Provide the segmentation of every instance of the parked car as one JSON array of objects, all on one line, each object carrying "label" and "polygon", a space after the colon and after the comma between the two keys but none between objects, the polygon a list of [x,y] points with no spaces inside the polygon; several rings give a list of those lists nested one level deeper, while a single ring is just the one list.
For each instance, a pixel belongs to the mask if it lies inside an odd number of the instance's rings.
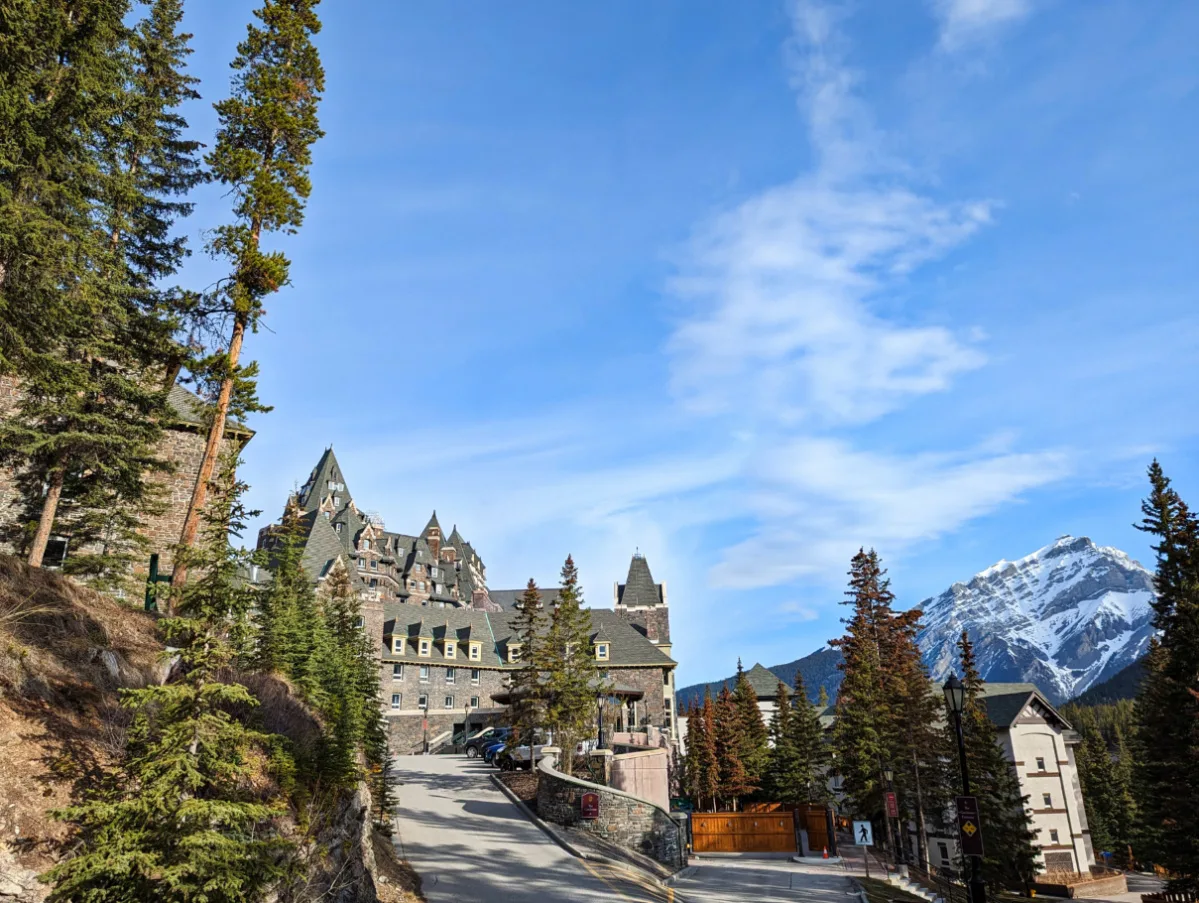
[{"label": "parked car", "polygon": [[486,763],[493,764],[496,756],[499,753],[506,747],[508,742],[506,739],[500,740],[490,739],[486,743],[480,750],[480,755]]},{"label": "parked car", "polygon": [[511,734],[511,728],[503,727],[489,727],[478,732],[466,741],[464,752],[468,758],[475,758],[481,755],[483,747],[497,740],[506,741]]}]

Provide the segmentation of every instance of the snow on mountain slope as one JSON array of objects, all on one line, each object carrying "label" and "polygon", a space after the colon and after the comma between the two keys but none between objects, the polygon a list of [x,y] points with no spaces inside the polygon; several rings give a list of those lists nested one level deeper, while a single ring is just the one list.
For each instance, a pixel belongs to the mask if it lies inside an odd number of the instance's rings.
[{"label": "snow on mountain slope", "polygon": [[917,640],[934,678],[940,680],[958,669],[956,642],[964,628],[974,643],[982,676],[988,681],[1032,681],[1055,702],[1063,701],[1112,676],[1144,654],[1153,635],[1151,601],[1154,596],[1151,572],[1116,548],[1096,546],[1089,538],[1065,536],[1016,562],[1002,561],[974,576],[968,583],[956,583],[939,596],[922,601],[924,628]]}]

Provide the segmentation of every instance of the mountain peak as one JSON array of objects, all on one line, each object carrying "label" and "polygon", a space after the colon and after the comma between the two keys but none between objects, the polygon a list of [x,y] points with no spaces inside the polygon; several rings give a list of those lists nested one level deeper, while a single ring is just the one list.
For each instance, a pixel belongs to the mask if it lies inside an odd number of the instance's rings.
[{"label": "mountain peak", "polygon": [[1065,535],[1017,561],[1002,560],[978,573],[967,584],[956,583],[938,597],[922,601],[925,625],[918,640],[933,677],[940,679],[957,669],[956,641],[964,629],[975,643],[982,676],[989,681],[1034,681],[1054,702],[1066,699],[1111,676],[1143,653],[1153,632],[1150,604],[1154,596],[1152,574],[1117,548],[1097,546],[1090,538]]}]

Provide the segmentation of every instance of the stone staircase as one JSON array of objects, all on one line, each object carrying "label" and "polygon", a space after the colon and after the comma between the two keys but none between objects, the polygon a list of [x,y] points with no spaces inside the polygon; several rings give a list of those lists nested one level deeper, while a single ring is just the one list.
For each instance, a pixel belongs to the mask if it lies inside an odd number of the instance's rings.
[{"label": "stone staircase", "polygon": [[[887,877],[887,883],[899,888],[907,893],[933,903],[947,903],[941,896],[917,882],[912,880],[908,875],[900,873],[890,873]],[[902,871],[906,872],[906,868]]]}]

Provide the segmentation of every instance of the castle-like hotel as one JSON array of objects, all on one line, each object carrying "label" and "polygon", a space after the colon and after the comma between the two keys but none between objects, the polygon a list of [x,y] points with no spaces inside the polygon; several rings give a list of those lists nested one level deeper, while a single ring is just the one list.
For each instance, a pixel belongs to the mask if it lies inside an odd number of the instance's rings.
[{"label": "castle-like hotel", "polygon": [[[361,592],[363,628],[373,637],[379,657],[382,694],[393,752],[408,753],[439,744],[466,725],[475,726],[500,718],[504,710],[494,697],[505,698],[510,672],[520,667],[520,648],[513,629],[514,603],[524,590],[489,590],[482,558],[454,527],[446,538],[435,513],[418,536],[388,531],[380,517],[365,513],[355,502],[331,447],[326,450],[293,500],[301,509],[304,538],[303,566],[319,586],[337,569],[344,569]],[[613,609],[591,609],[591,653],[618,703],[613,715],[620,728],[652,726],[677,739],[675,687],[666,585],[654,581],[645,557],[634,554],[624,583],[614,582]],[[260,530],[258,545],[269,552],[277,538],[277,526]],[[542,591],[544,604],[553,605],[555,590]]]}]

